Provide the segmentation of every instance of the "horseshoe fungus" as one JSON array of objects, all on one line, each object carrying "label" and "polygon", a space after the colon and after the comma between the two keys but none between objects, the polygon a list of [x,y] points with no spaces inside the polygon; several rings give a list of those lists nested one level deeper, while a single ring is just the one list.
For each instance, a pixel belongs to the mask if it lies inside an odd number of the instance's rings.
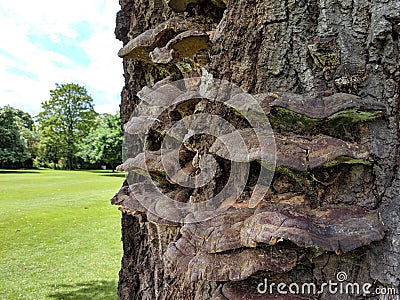
[{"label": "horseshoe fungus", "polygon": [[129,186],[123,186],[120,190],[111,200],[112,204],[120,206],[120,210],[133,215],[141,214],[146,214],[149,221],[159,225],[170,225],[175,226],[180,224],[183,222],[170,221],[166,218],[160,217],[161,216],[173,216],[169,219],[178,220],[183,220],[185,216],[181,214],[179,210],[174,205],[174,201],[165,201],[171,199],[180,202],[184,201],[190,196],[190,189],[177,189],[171,192],[165,191],[165,197],[163,194],[157,193],[151,188],[144,183],[138,183],[127,187]]},{"label": "horseshoe fungus", "polygon": [[[188,151],[182,150],[177,153],[172,151],[161,154],[160,150],[156,151],[142,152],[133,158],[129,158],[121,165],[117,166],[117,171],[131,171],[149,178],[154,178],[155,181],[160,184],[166,184],[166,180],[173,184],[178,183],[187,182],[196,171],[196,167],[192,163],[190,154]],[[180,161],[186,161],[185,166],[181,169]]]},{"label": "horseshoe fungus", "polygon": [[284,251],[271,248],[239,249],[233,252],[212,254],[196,250],[187,239],[182,238],[175,242],[169,245],[164,257],[167,265],[167,269],[172,273],[178,272],[185,275],[187,280],[194,281],[200,280],[215,281],[242,280],[261,270],[265,270],[280,273],[286,272],[295,267],[297,260],[297,255],[295,251],[291,250]]},{"label": "horseshoe fungus", "polygon": [[378,215],[377,211],[367,211],[358,207],[344,207],[336,206],[313,209],[305,207],[304,208],[282,205],[264,205],[252,216],[244,221],[244,229],[241,238],[244,244],[251,247],[255,247],[257,243],[270,242],[277,238],[287,239],[295,243],[300,246],[315,246],[330,251],[337,251],[346,252],[382,239],[384,235],[384,227]]},{"label": "horseshoe fungus", "polygon": [[260,244],[268,244],[272,245],[281,240],[288,240],[302,247],[316,247],[329,251],[337,251],[346,252],[382,239],[384,234],[384,227],[379,218],[377,211],[368,211],[358,207],[338,206],[330,206],[313,209],[306,205],[266,202],[257,208],[239,210],[234,208],[230,208],[218,217],[198,223],[185,224],[181,230],[182,237],[191,241],[198,251],[203,251],[209,253],[218,253],[246,247],[256,247]]},{"label": "horseshoe fungus", "polygon": [[[174,73],[173,68],[177,68],[185,77],[198,76],[201,72],[201,67],[205,66],[209,61],[208,52],[210,50],[213,31],[215,24],[209,23],[206,19],[198,17],[184,20],[177,18],[173,18],[159,25],[153,29],[149,29],[133,39],[118,52],[118,55],[123,58],[129,58],[157,65],[164,69],[169,73]],[[182,5],[187,2],[169,1],[169,5]]]},{"label": "horseshoe fungus", "polygon": [[146,209],[142,206],[136,198],[131,192],[130,188],[127,186],[123,186],[116,194],[111,200],[111,203],[115,205],[120,205],[120,209],[123,211],[130,213],[134,215],[138,213],[146,213]]},{"label": "horseshoe fungus", "polygon": [[200,19],[188,19],[172,18],[165,22],[160,24],[154,28],[146,31],[131,40],[118,52],[118,56],[122,58],[130,58],[150,62],[150,58],[149,54],[154,48],[165,45],[170,38],[177,35],[182,32],[189,30],[211,30],[212,24],[199,24]]},{"label": "horseshoe fungus", "polygon": [[181,60],[186,57],[193,57],[194,55],[202,50],[206,51],[209,50],[211,37],[213,32],[211,31],[206,31],[188,30],[179,34],[173,38],[162,48],[155,48],[150,54],[151,60],[155,63],[167,64],[173,61]]},{"label": "horseshoe fungus", "polygon": [[[376,210],[368,210],[352,205],[329,205],[313,206],[303,190],[292,191],[288,200],[275,188],[281,183],[278,175],[274,180],[274,191],[270,191],[256,207],[233,205],[228,198],[221,204],[218,216],[204,219],[199,211],[185,212],[179,209],[178,202],[191,203],[193,195],[207,190],[179,187],[179,183],[189,181],[203,167],[201,159],[195,160],[196,147],[190,147],[187,140],[177,152],[146,151],[126,160],[117,170],[137,173],[155,181],[157,187],[146,182],[137,183],[122,189],[111,201],[130,214],[146,214],[148,221],[161,225],[180,226],[181,237],[177,241],[170,243],[164,255],[165,264],[168,271],[184,277],[188,281],[243,281],[259,271],[268,271],[279,274],[292,270],[297,264],[300,256],[310,247],[322,251],[347,252],[382,239],[385,229]],[[321,134],[306,136],[282,132],[264,135],[262,141],[258,140],[256,130],[238,121],[239,127],[235,132],[219,136],[206,143],[207,137],[192,142],[210,146],[200,154],[211,154],[229,161],[243,162],[258,161],[266,168],[270,168],[276,161],[277,171],[288,169],[306,174],[317,168],[329,168],[338,164],[351,164],[370,165],[369,147]],[[313,97],[281,92],[254,95],[266,115],[274,122],[284,124],[295,119],[305,123],[320,124],[351,124],[372,120],[382,115],[386,108],[380,103],[344,93],[323,97]],[[145,87],[138,94],[139,98],[146,103],[139,116],[131,118],[125,126],[126,134],[153,134],[166,135],[166,128],[175,121],[188,115],[213,111],[207,103],[203,105],[207,110],[198,109],[202,101],[198,93],[187,88],[159,84],[152,87]],[[177,34],[163,46],[156,46],[149,52],[152,63],[178,65],[188,57],[208,47],[210,32],[186,30]],[[239,295],[241,291],[225,284],[221,291],[226,295]],[[192,49],[192,38],[201,38],[201,42]],[[278,243],[284,241],[294,243],[284,249]],[[222,167],[218,166],[218,174],[222,173]],[[238,142],[238,133],[242,138],[242,142]],[[258,115],[251,116],[258,120]]]},{"label": "horseshoe fungus", "polygon": [[369,121],[381,116],[386,110],[386,105],[370,99],[364,99],[358,96],[346,93],[337,93],[329,96],[319,97],[314,97],[291,93],[278,92],[276,93],[260,94],[253,96],[258,100],[260,105],[266,113],[272,118],[270,122],[293,122],[307,124],[312,124],[329,123],[329,125],[342,124],[351,124],[360,122]]},{"label": "horseshoe fungus", "polygon": [[[368,153],[363,147],[328,136],[320,135],[310,139],[295,135],[289,135],[275,134],[276,154],[276,163],[277,167],[281,167],[288,168],[300,171],[305,171],[323,166],[330,166],[341,163],[357,163],[368,164]],[[228,134],[217,138],[209,151],[229,160],[246,162],[247,161],[260,161],[262,165],[268,168],[274,164],[268,147],[272,147],[273,140],[272,136],[270,142],[263,141],[266,145],[266,151],[262,151],[257,138],[252,129],[246,129],[237,131],[243,138],[247,147],[238,147],[234,149],[233,153],[229,153],[224,145],[236,145],[236,134]]]}]

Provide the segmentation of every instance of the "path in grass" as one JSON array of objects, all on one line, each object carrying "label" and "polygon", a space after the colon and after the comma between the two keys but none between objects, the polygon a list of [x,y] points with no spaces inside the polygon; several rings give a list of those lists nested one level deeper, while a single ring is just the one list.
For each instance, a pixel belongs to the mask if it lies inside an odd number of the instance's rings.
[{"label": "path in grass", "polygon": [[28,170],[14,171],[0,170],[0,299],[116,299],[116,290],[122,250],[120,239],[120,214],[116,208],[111,206],[109,200],[120,187],[124,179],[122,174],[113,174],[109,172],[93,171],[74,171]]}]

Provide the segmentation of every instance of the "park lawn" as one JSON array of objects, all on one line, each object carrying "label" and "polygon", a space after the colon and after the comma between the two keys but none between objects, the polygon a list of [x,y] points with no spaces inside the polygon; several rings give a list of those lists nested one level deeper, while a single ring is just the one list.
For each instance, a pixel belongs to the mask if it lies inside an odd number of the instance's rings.
[{"label": "park lawn", "polygon": [[123,174],[113,174],[109,171],[65,171],[43,170],[0,170],[0,299],[116,299],[118,275],[122,253],[122,246],[120,240],[120,214],[116,207],[111,206],[109,200],[120,187],[124,179]]}]

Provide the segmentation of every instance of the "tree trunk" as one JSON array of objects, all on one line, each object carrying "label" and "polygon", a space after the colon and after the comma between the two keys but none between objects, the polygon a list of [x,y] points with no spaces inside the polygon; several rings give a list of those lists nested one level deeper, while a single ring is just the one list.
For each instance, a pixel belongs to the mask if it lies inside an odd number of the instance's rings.
[{"label": "tree trunk", "polygon": [[[400,276],[400,195],[399,111],[400,79],[400,3],[395,0],[348,1],[344,0],[297,1],[289,0],[263,1],[228,1],[224,9],[224,1],[192,1],[183,13],[172,0],[168,3],[175,11],[161,0],[120,0],[121,10],[117,15],[116,37],[124,44],[175,16],[193,22],[187,28],[173,29],[154,42],[147,42],[144,52],[125,55],[123,62],[125,85],[122,91],[121,114],[122,124],[127,123],[132,115],[140,116],[138,92],[171,75],[171,80],[209,74],[237,85],[260,101],[275,133],[278,160],[270,190],[255,209],[244,204],[250,193],[243,193],[229,209],[217,217],[187,225],[161,221],[141,206],[132,207],[131,189],[123,188],[112,200],[122,210],[122,237],[124,252],[118,290],[119,299],[266,299],[279,296],[283,299],[395,299],[395,296],[379,295],[377,288],[387,288],[386,292],[398,291]],[[320,294],[281,294],[276,287],[263,294],[257,288],[266,286],[264,279],[269,283],[313,283],[318,287],[330,281],[341,283],[371,283],[370,295],[324,291]],[[210,45],[209,49],[181,50],[176,40],[170,43],[174,47],[173,59],[160,62],[154,49],[163,47],[178,34],[191,29],[202,31]],[[185,191],[183,202],[201,200],[204,195],[216,192],[226,178],[219,173],[210,185]],[[248,126],[236,115],[214,103],[205,107],[204,112],[218,114],[243,130]],[[140,152],[143,140],[136,140],[128,150],[128,157],[133,157]],[[246,243],[231,232],[238,226],[241,238],[253,229],[259,231]],[[157,140],[156,129],[150,128],[147,142],[156,150]],[[257,161],[250,163],[250,179],[261,171]],[[281,224],[269,232],[274,216],[285,216]],[[168,119],[169,125],[182,117],[181,108],[175,106],[167,109],[171,116],[176,109],[181,113],[181,117]],[[144,177],[129,173],[128,183],[140,182]],[[165,193],[172,193],[177,187],[159,183]],[[304,156],[304,169],[298,166],[297,152]],[[224,171],[227,158],[218,158],[219,167]],[[202,135],[194,144],[210,145]],[[197,48],[195,37],[186,47]],[[301,145],[296,153],[286,147]],[[208,247],[209,243],[216,243],[224,249]],[[322,163],[313,166],[313,159],[323,159]],[[235,240],[236,246],[229,244],[225,239]],[[207,57],[201,63],[199,53]],[[343,282],[339,275],[346,275],[347,280]]]}]

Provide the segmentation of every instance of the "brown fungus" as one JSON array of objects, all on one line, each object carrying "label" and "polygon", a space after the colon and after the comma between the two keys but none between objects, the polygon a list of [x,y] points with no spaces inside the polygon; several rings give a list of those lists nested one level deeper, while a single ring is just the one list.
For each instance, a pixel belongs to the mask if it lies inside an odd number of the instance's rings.
[{"label": "brown fungus", "polygon": [[[193,180],[202,180],[201,177],[195,177],[199,170],[204,170],[210,174],[215,171],[216,165],[206,157],[202,156],[196,164],[192,159],[193,157],[190,152],[183,148],[177,152],[173,151],[163,151],[159,150],[155,151],[148,151],[140,153],[133,158],[129,158],[122,164],[115,168],[119,171],[134,172],[151,179],[162,185],[168,182],[174,184],[182,184],[187,183]],[[184,163],[183,167],[179,164],[182,162]]]},{"label": "brown fungus", "polygon": [[[267,140],[262,140],[264,147],[260,147],[259,141],[257,136],[252,129],[249,128],[218,137],[210,149],[210,152],[229,160],[245,162],[257,160],[265,167],[270,168],[274,163],[274,147],[276,147],[276,166],[301,171],[305,171],[323,166],[329,166],[341,163],[357,163],[368,164],[368,153],[364,147],[335,138],[323,135],[317,135],[311,139],[296,135],[286,135],[278,134],[267,136]],[[237,136],[238,132],[245,142],[245,147],[239,142]],[[224,145],[230,145],[231,154]]]},{"label": "brown fungus", "polygon": [[[174,205],[174,201],[183,202],[189,197],[190,189],[179,189],[165,193],[165,197],[158,193],[154,193],[154,190],[146,188],[146,185],[142,183],[137,183],[129,187],[124,185],[120,190],[111,200],[112,204],[120,206],[120,210],[131,215],[136,215],[140,213],[147,215],[147,220],[156,224],[174,226],[181,224],[179,221],[170,221],[173,220],[179,220],[184,218],[184,215],[180,215],[178,209]],[[140,201],[136,197],[140,197]]]},{"label": "brown fungus", "polygon": [[135,109],[135,114],[131,117],[129,121],[124,124],[125,140],[137,138],[146,141],[145,149],[152,150],[160,149],[161,143],[167,138],[176,139],[170,135],[166,136],[168,130],[177,120],[186,116],[192,115],[197,103],[201,101],[197,92],[186,92],[182,90],[182,86],[169,84],[173,78],[170,76],[150,87],[146,86],[137,94],[141,102]]},{"label": "brown fungus", "polygon": [[161,175],[165,175],[165,173],[161,159],[160,151],[150,151],[148,152],[143,152],[139,154],[133,158],[129,158],[122,164],[116,167],[117,171],[123,171],[128,172],[132,171],[138,174],[142,175],[146,177],[150,177],[150,174],[154,174],[161,173]]},{"label": "brown fungus", "polygon": [[194,258],[189,262],[188,269],[188,275],[191,281],[205,280],[212,281],[232,281],[243,280],[256,272],[262,270],[271,271],[275,273],[281,273],[289,271],[296,266],[297,256],[294,251],[282,251],[270,248],[264,249],[240,249],[230,253],[223,253],[211,254],[203,252],[198,252]]},{"label": "brown fungus", "polygon": [[189,30],[181,33],[176,36],[169,41],[164,47],[160,48],[155,48],[150,54],[151,59],[155,63],[161,63],[165,64],[173,61],[175,62],[184,58],[194,58],[195,54],[203,50],[210,50],[211,41],[211,37],[214,31],[207,31]]},{"label": "brown fungus", "polygon": [[171,274],[185,276],[191,259],[196,255],[196,249],[188,240],[184,238],[180,238],[175,242],[170,243],[167,248],[167,250],[164,255],[165,267],[169,270]]},{"label": "brown fungus", "polygon": [[[143,208],[143,212],[147,213],[148,220],[159,225],[181,225],[186,215],[178,206],[178,202],[185,202],[189,197],[191,189],[180,188],[173,191],[167,191],[169,190],[155,188],[153,184],[139,183],[130,185],[132,202],[127,204],[124,201],[121,206],[130,210],[132,210],[128,204],[133,205],[137,205],[137,202]],[[133,202],[134,198],[136,202]]]},{"label": "brown fungus", "polygon": [[122,186],[119,191],[115,194],[113,198],[110,200],[111,204],[116,205],[118,205],[122,203],[126,200],[129,199],[129,195],[130,191],[128,186]]},{"label": "brown fungus", "polygon": [[253,209],[232,209],[232,208],[215,218],[196,223],[186,223],[181,229],[181,233],[184,238],[189,239],[196,247],[196,248],[209,253],[216,253],[239,248],[242,247],[240,236],[244,220],[253,215],[254,211]]},{"label": "brown fungus", "polygon": [[279,238],[289,240],[301,246],[312,247],[318,247],[330,251],[337,251],[346,252],[382,239],[384,236],[384,227],[377,211],[367,211],[361,208],[352,206],[331,206],[314,209],[297,207],[290,205],[286,205],[264,204],[252,216],[244,221],[244,226],[241,232],[241,240],[244,246],[254,247],[259,243],[268,243],[274,238]]},{"label": "brown fungus", "polygon": [[368,211],[359,207],[349,206],[331,206],[312,209],[304,202],[298,201],[298,196],[292,201],[267,202],[255,209],[240,209],[230,208],[215,218],[200,222],[185,224],[181,229],[182,238],[190,239],[192,244],[200,251],[211,253],[217,253],[245,247],[255,247],[259,244],[268,244],[273,245],[282,240],[288,240],[300,246],[311,247],[317,247],[329,251],[339,251],[346,252],[382,239],[384,235],[384,227],[377,211]]},{"label": "brown fungus", "polygon": [[[329,96],[321,97],[306,97],[298,94],[286,93],[277,93],[278,97],[271,103],[271,107],[280,107],[303,115],[313,119],[334,119],[346,117],[353,119],[354,122],[364,121],[373,119],[381,115],[386,110],[386,106],[384,104],[371,99],[364,99],[358,96],[346,93],[337,93]],[[359,115],[357,118],[357,112]]]},{"label": "brown fungus", "polygon": [[130,134],[138,134],[147,133],[150,128],[155,123],[160,123],[162,122],[158,119],[154,117],[146,116],[140,116],[136,117],[132,117],[124,126],[124,132]]},{"label": "brown fungus", "polygon": [[261,270],[271,271],[277,273],[287,272],[295,267],[297,260],[297,255],[295,251],[291,250],[284,251],[272,248],[240,249],[227,253],[220,253],[212,254],[196,250],[187,239],[182,238],[175,242],[170,244],[164,256],[167,268],[170,272],[175,273],[185,274],[187,280],[192,281],[204,280],[211,281],[227,281],[231,280],[235,281],[242,280]]},{"label": "brown fungus", "polygon": [[197,19],[187,19],[173,18],[155,27],[144,32],[131,40],[118,52],[118,56],[122,58],[130,58],[146,62],[152,62],[149,53],[157,47],[164,47],[170,39],[182,32],[189,30],[209,30],[214,26],[211,24],[201,24],[201,22],[205,20]]},{"label": "brown fungus", "polygon": [[338,93],[328,96],[322,96],[316,97],[284,92],[260,94],[254,95],[254,97],[266,113],[277,120],[271,119],[271,122],[292,122],[297,124],[300,122],[304,124],[332,123],[334,125],[338,123],[345,124],[352,124],[372,120],[380,116],[387,110],[384,104],[371,99],[365,99],[358,96],[346,93]]},{"label": "brown fungus", "polygon": [[129,211],[132,215],[133,214],[140,212],[145,214],[146,210],[140,203],[132,193],[130,188],[127,186],[123,186],[115,196],[111,199],[111,203],[115,205],[120,205],[125,211]]}]

